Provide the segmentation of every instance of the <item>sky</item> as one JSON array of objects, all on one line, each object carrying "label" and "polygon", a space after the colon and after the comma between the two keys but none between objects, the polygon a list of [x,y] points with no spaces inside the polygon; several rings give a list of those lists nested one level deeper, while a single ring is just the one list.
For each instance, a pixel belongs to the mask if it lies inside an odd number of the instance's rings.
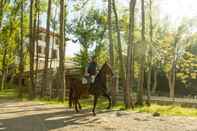
[{"label": "sky", "polygon": [[190,18],[195,17],[197,17],[197,0],[160,0],[161,3],[159,8],[161,9],[160,11],[162,16],[168,16],[171,23],[174,24],[179,24],[177,23],[181,22],[182,18],[186,17]]},{"label": "sky", "polygon": [[[155,5],[159,10],[160,18],[162,19],[167,18],[170,23],[176,26],[177,25],[181,22],[183,18],[187,17],[188,18],[192,18],[196,17],[197,19],[197,0],[152,0],[154,1],[156,5]],[[77,47],[76,43],[74,46],[71,42],[67,44],[66,53],[67,56],[72,56],[80,50],[79,45]],[[128,7],[129,0],[118,0],[119,4],[124,5],[122,6]],[[95,4],[98,8],[101,6],[101,3],[99,3],[99,0],[96,0],[98,1],[91,4]],[[141,0],[136,0],[139,1]],[[93,1],[95,0],[91,0]]]}]

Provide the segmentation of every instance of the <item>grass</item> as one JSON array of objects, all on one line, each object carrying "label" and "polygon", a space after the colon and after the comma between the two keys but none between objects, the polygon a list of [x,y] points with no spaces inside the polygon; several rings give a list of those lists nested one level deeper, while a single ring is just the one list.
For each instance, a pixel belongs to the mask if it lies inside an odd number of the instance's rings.
[{"label": "grass", "polygon": [[197,109],[193,108],[190,108],[182,107],[178,105],[173,105],[163,106],[165,105],[152,104],[149,108],[148,106],[138,107],[134,110],[138,112],[143,112],[152,113],[157,112],[161,114],[161,115],[174,116],[190,116],[197,117]]},{"label": "grass", "polygon": [[7,90],[0,91],[0,99],[6,98],[7,99],[16,98],[17,96],[16,90],[14,89],[5,89]]},{"label": "grass", "polygon": [[[147,106],[137,107],[133,110],[130,109],[126,111],[144,112],[149,113],[153,113],[157,112],[161,114],[161,115],[174,116],[190,116],[197,117],[197,109],[193,108],[190,108],[182,107],[178,105],[164,105],[152,104],[151,106]],[[0,91],[0,99],[17,99],[17,94],[15,89],[7,89],[3,91]],[[57,99],[47,100],[46,98],[40,99],[41,98],[37,98],[32,101],[37,102],[41,102],[47,104],[59,105],[63,105],[66,107],[68,107],[68,100],[62,102]],[[92,108],[93,104],[93,100],[90,96],[89,98],[80,100],[81,106],[82,104],[83,109],[88,109]],[[97,105],[97,109],[101,110],[105,110],[108,105],[108,101],[106,99],[102,98],[101,97],[98,101]],[[123,102],[117,102],[115,106],[111,109],[114,110],[121,110],[125,109]],[[27,97],[25,97],[20,100],[26,101],[27,99],[28,101]]]}]

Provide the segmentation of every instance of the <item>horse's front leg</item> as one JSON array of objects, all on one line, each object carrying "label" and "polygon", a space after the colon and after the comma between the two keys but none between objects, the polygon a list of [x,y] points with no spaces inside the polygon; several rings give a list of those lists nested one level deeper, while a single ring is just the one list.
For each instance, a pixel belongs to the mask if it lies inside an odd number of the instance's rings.
[{"label": "horse's front leg", "polygon": [[104,94],[104,98],[105,97],[108,99],[109,103],[107,109],[110,109],[111,107],[111,98],[108,94]]},{"label": "horse's front leg", "polygon": [[98,96],[94,95],[94,103],[92,111],[93,112],[93,116],[96,116],[95,110],[97,102]]}]

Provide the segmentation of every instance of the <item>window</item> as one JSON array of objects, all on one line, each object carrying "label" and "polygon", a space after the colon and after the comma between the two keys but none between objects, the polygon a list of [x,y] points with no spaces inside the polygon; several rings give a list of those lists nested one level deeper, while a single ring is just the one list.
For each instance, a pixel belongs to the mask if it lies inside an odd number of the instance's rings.
[{"label": "window", "polygon": [[45,41],[45,36],[43,34],[39,34],[38,39],[44,41]]},{"label": "window", "polygon": [[38,46],[38,51],[37,49],[38,53],[42,53],[42,47],[40,46]]},{"label": "window", "polygon": [[55,44],[56,43],[57,46],[59,44],[59,40],[57,36],[56,40]]},{"label": "window", "polygon": [[38,40],[42,40],[42,35],[39,34],[38,39]]},{"label": "window", "polygon": [[52,51],[52,58],[55,59],[57,58],[57,51],[58,50],[54,49]]}]

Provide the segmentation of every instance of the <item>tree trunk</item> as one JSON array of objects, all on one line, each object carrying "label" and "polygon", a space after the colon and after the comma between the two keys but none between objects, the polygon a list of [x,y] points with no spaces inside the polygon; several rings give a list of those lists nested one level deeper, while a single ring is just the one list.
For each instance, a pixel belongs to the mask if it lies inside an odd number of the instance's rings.
[{"label": "tree trunk", "polygon": [[[115,17],[116,30],[117,34],[118,48],[118,55],[120,63],[120,72],[119,70],[120,74],[120,77],[124,84],[125,82],[125,71],[123,58],[122,51],[121,38],[120,33],[120,29],[118,19],[118,15],[116,9],[115,0],[112,0],[113,9]],[[113,85],[114,88],[113,91],[112,99],[113,97],[112,102],[113,106],[114,105],[116,100],[115,99],[116,93],[116,89],[115,85]],[[125,89],[125,84],[123,85],[124,87]]]},{"label": "tree trunk", "polygon": [[3,9],[6,2],[6,0],[0,0],[0,30],[1,28],[3,17],[3,13],[4,9]]},{"label": "tree trunk", "polygon": [[35,76],[36,84],[39,84],[37,83],[38,81],[38,71],[39,57],[39,53],[38,49],[39,45],[39,35],[40,31],[39,30],[40,23],[39,20],[40,18],[39,7],[40,9],[39,4],[39,0],[36,0],[35,9],[36,7],[36,15],[37,19],[36,32],[36,62],[35,67],[36,65],[35,69],[36,67],[35,71],[36,69],[35,73],[36,71]]},{"label": "tree trunk", "polygon": [[126,85],[125,90],[126,102],[125,104],[126,108],[134,107],[133,106],[131,94],[132,93],[131,90],[133,87],[131,82],[133,82],[133,76],[132,78],[133,74],[132,75],[133,71],[133,66],[135,65],[132,65],[134,61],[132,58],[134,57],[131,55],[135,54],[133,52],[134,40],[134,33],[135,17],[135,8],[136,0],[130,0],[130,5],[129,10],[130,14],[129,23],[129,32],[128,39],[127,56],[127,63],[126,80]]},{"label": "tree trunk", "polygon": [[[3,57],[2,64],[2,70],[3,68],[2,74],[2,78],[1,89],[3,90],[5,87],[5,82],[7,78],[8,69],[6,69],[6,59],[8,52],[8,48],[6,44],[4,47]],[[11,19],[10,21],[9,30],[10,28],[9,33],[9,39],[11,37],[13,28],[13,22],[15,20],[15,16],[14,19],[13,18],[10,18]],[[13,19],[13,21],[11,20]]]},{"label": "tree trunk", "polygon": [[111,0],[108,0],[108,31],[109,43],[109,47],[110,59],[110,63],[113,68],[114,64],[114,55],[113,48],[112,33],[112,22],[111,17],[112,11],[111,10],[112,8],[111,7],[112,3]]},{"label": "tree trunk", "polygon": [[65,97],[65,92],[64,92],[66,87],[65,86],[65,76],[64,65],[64,61],[65,57],[64,59],[65,54],[64,45],[64,0],[60,0],[60,34],[59,32],[60,36],[59,51],[59,56],[60,60],[59,65],[59,85],[60,83],[59,90],[60,92],[59,93],[61,94],[60,98],[63,102]]},{"label": "tree trunk", "polygon": [[172,99],[173,95],[173,91],[172,80],[172,70],[171,70],[167,73],[167,77],[169,86],[169,97],[171,97]]},{"label": "tree trunk", "polygon": [[[54,49],[54,45],[56,44],[55,37],[56,23],[55,23],[57,12],[57,7],[55,10],[55,16],[54,16],[52,24],[54,25],[52,25],[53,27],[53,36],[52,47],[51,56],[50,69],[52,68],[53,58],[52,54],[53,56],[53,52],[52,52]],[[57,42],[57,44],[58,44],[58,43]]]},{"label": "tree trunk", "polygon": [[[55,44],[57,44],[59,43],[56,43],[55,38],[57,37],[55,37],[56,23],[55,24],[56,20],[57,12],[57,6],[55,9],[55,15],[52,22],[53,32],[53,36],[52,40],[53,38],[52,42],[51,57],[50,66],[51,74],[50,74],[52,79],[54,78],[52,69],[53,67],[52,68],[53,64],[53,58],[54,60],[53,56],[53,52]],[[53,79],[52,81],[51,79],[50,88],[50,98],[52,98],[53,89],[53,85],[52,87],[53,83]]]},{"label": "tree trunk", "polygon": [[[110,60],[110,64],[113,70],[114,70],[114,52],[113,47],[112,32],[112,17],[111,19],[112,15],[111,17],[112,13],[112,0],[108,0],[108,35],[109,39],[108,37],[109,43],[109,50]],[[116,89],[114,88],[116,88],[114,84],[114,82],[115,84],[114,79],[112,79],[112,83],[110,84],[112,87],[111,86],[112,90],[112,105],[116,104],[115,103],[115,95]]]},{"label": "tree trunk", "polygon": [[23,0],[22,0],[21,5],[21,12],[20,27],[20,35],[21,33],[20,38],[21,36],[20,43],[20,47],[19,45],[20,49],[19,54],[20,58],[19,69],[20,73],[19,74],[19,96],[17,97],[23,97],[24,90],[23,87],[24,86],[22,82],[23,82],[24,65],[24,57],[23,42],[23,13],[24,9],[23,4]]},{"label": "tree trunk", "polygon": [[53,32],[52,45],[51,53],[50,56],[51,56],[50,61],[50,67],[49,65],[50,69],[52,69],[53,59],[53,53],[55,41],[55,32]]},{"label": "tree trunk", "polygon": [[147,78],[148,76],[147,81],[147,99],[146,103],[149,107],[151,103],[150,104],[151,94],[151,76],[152,70],[150,64],[149,67],[148,75]]},{"label": "tree trunk", "polygon": [[[145,56],[144,53],[142,57],[141,55],[141,59],[140,64],[141,62],[140,69],[140,81],[139,88],[137,103],[139,105],[143,105],[143,100],[144,102],[143,98],[144,92],[144,78],[145,74],[144,76],[145,71],[145,67],[144,66],[145,63],[144,60],[145,62],[144,57]],[[144,4],[144,0],[141,0],[141,12],[142,16],[141,14],[142,20],[142,28],[141,32],[142,44],[146,43],[145,42],[145,13]]]},{"label": "tree trunk", "polygon": [[[51,0],[48,0],[48,4],[47,19],[46,36],[46,40],[45,55],[45,61],[44,68],[43,81],[42,94],[40,95],[45,96],[47,93],[48,87],[48,78],[49,80],[48,66],[49,60],[48,62],[49,58],[49,52],[50,36],[50,26],[51,10]],[[44,94],[45,92],[46,94]]]},{"label": "tree trunk", "polygon": [[174,100],[175,94],[175,86],[176,72],[176,63],[177,62],[173,61],[172,68],[170,72],[169,81],[170,97],[171,98],[173,98]]},{"label": "tree trunk", "polygon": [[149,0],[149,12],[150,10],[149,17],[150,23],[149,30],[150,30],[149,32],[150,42],[148,50],[148,57],[147,55],[148,59],[148,66],[149,70],[148,71],[147,86],[147,105],[151,106],[150,105],[151,89],[151,82],[152,66],[152,45],[151,47],[153,40],[153,33],[152,18],[152,0]]},{"label": "tree trunk", "polygon": [[154,72],[154,81],[153,85],[152,94],[155,94],[156,93],[157,85],[157,69],[155,69]]},{"label": "tree trunk", "polygon": [[0,30],[1,28],[3,16],[3,0],[1,0],[0,3]]},{"label": "tree trunk", "polygon": [[6,72],[6,60],[7,52],[7,48],[4,49],[2,64],[2,79],[1,86],[1,90],[4,90],[5,86]]},{"label": "tree trunk", "polygon": [[33,20],[32,22],[33,18],[33,6],[34,0],[30,0],[30,8],[29,23],[29,40],[30,48],[29,46],[30,56],[30,99],[33,99],[35,96],[35,91],[34,76],[34,42],[33,38],[34,40],[33,35]]}]

